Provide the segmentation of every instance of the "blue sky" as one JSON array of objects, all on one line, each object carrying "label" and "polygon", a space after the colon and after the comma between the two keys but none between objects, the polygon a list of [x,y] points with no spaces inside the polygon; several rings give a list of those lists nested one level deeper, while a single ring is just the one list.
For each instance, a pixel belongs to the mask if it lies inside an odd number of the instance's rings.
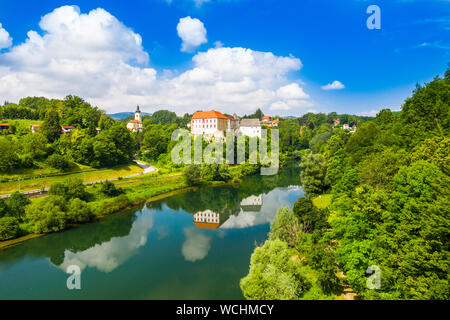
[{"label": "blue sky", "polygon": [[[65,1],[45,1],[1,0],[0,5],[0,24],[13,40],[0,51],[0,79],[4,77],[4,86],[0,85],[0,99],[14,101],[28,90],[30,95],[48,95],[59,97],[72,93],[79,94],[108,111],[126,111],[139,103],[145,111],[153,111],[163,106],[179,113],[210,108],[231,112],[234,104],[237,113],[248,113],[258,105],[266,114],[297,115],[310,111],[370,114],[386,106],[398,110],[406,97],[410,95],[416,83],[423,83],[444,72],[450,59],[450,1],[441,0],[343,1],[312,0],[308,1],[224,0],[197,1],[193,0]],[[32,46],[22,46],[29,38],[28,31],[35,30],[41,38],[48,33],[61,34],[49,21],[47,31],[39,27],[40,18],[65,5],[77,5],[80,15],[89,14],[93,9],[101,8],[120,22],[125,29],[123,37],[119,32],[101,34],[111,40],[108,48],[102,47],[96,51],[107,57],[109,73],[98,69],[97,73],[79,74],[78,68],[88,68],[103,55],[88,54],[79,61],[70,55],[79,42],[67,39],[68,59],[63,51],[52,57],[58,45],[54,42],[41,44],[48,47],[36,53]],[[237,70],[246,68],[244,53],[235,51],[227,52],[223,48],[245,48],[255,52],[272,53],[274,57],[292,58],[292,64],[280,71],[277,62],[267,61],[274,69],[260,74],[243,72],[238,74]],[[205,39],[186,52],[181,51],[182,40],[177,32],[177,26],[181,19],[189,16],[203,25]],[[374,3],[381,8],[381,30],[368,30],[366,8]],[[195,67],[207,72],[210,84],[191,82],[185,79]],[[338,90],[324,90],[323,86],[338,81],[345,87]],[[130,32],[141,36],[142,42],[128,46]],[[226,69],[225,56],[238,63]],[[112,70],[121,62],[126,63],[128,69]],[[29,63],[40,54],[45,57],[36,64]],[[209,56],[199,61],[196,56],[207,51]],[[263,70],[266,59],[252,67]],[[96,49],[90,40],[85,52]],[[67,61],[75,66],[73,78],[68,70],[72,70]],[[195,39],[197,29],[187,28]],[[222,69],[216,71],[215,62],[224,65]],[[130,85],[134,77],[142,80],[138,83]],[[95,35],[85,31],[86,36],[95,39]],[[65,12],[52,20],[65,18]],[[245,92],[230,88],[247,88]],[[146,52],[148,59],[139,60]],[[116,33],[119,39],[112,39]]]}]

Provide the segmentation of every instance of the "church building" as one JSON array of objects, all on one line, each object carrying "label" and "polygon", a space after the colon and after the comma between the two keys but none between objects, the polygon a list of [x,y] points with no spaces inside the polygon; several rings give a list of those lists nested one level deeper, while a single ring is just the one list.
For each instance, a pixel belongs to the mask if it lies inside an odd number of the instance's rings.
[{"label": "church building", "polygon": [[139,108],[139,106],[137,106],[137,110],[135,111],[135,115],[134,120],[130,120],[127,125],[127,129],[132,131],[135,132],[139,131],[143,131],[144,128],[142,122],[142,114]]}]

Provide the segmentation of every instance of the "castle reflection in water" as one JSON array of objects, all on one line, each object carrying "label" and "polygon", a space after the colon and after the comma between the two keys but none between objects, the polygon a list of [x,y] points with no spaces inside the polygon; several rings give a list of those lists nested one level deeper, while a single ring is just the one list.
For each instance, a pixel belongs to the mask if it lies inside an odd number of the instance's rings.
[{"label": "castle reflection in water", "polygon": [[[195,226],[199,228],[206,229],[216,229],[220,227],[230,216],[227,214],[225,219],[221,221],[220,217],[220,213],[212,212],[214,211],[207,209],[209,210],[199,211],[193,215],[193,221]],[[260,212],[263,204],[262,194],[257,196],[252,195],[244,199],[240,202],[240,211],[245,212]]]}]

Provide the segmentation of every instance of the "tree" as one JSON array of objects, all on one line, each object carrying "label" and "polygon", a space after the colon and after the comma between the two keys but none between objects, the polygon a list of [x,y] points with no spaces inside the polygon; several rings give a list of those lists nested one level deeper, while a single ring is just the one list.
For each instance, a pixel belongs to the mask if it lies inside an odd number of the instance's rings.
[{"label": "tree", "polygon": [[17,237],[20,233],[19,223],[18,219],[17,219],[13,217],[2,217],[4,218],[0,218],[0,241],[2,241],[10,239]]},{"label": "tree", "polygon": [[313,154],[311,153],[302,159],[301,164],[302,171],[300,175],[300,179],[303,189],[309,194],[321,194],[325,192],[329,187],[329,183],[326,178],[327,162],[325,158],[322,154]]},{"label": "tree", "polygon": [[245,298],[249,300],[297,300],[309,289],[310,284],[302,273],[298,262],[291,259],[287,244],[279,239],[267,240],[262,247],[257,247],[252,254],[251,258],[249,274],[240,280],[240,286]]},{"label": "tree", "polygon": [[24,154],[28,154],[34,159],[43,158],[47,153],[47,144],[48,142],[45,136],[39,132],[34,133],[30,133],[26,135],[21,139],[20,144],[21,150]]},{"label": "tree", "polygon": [[201,169],[199,165],[189,165],[184,169],[183,174],[184,178],[186,182],[189,186],[194,186],[200,184],[201,178],[201,173],[202,173]]},{"label": "tree", "polygon": [[8,215],[16,218],[21,221],[23,219],[25,212],[25,207],[31,203],[31,201],[23,194],[17,191],[13,193],[12,193],[10,197],[8,198],[6,202],[9,209],[9,211]]},{"label": "tree", "polygon": [[30,223],[34,233],[45,233],[56,232],[65,229],[68,221],[67,213],[65,211],[65,200],[63,197],[55,196],[49,196],[40,201],[34,202],[26,208],[26,222]]},{"label": "tree", "polygon": [[2,198],[0,198],[0,218],[1,218],[6,215],[8,214],[9,210],[8,205],[7,207],[6,201]]},{"label": "tree", "polygon": [[310,198],[299,198],[295,203],[293,209],[293,214],[296,216],[302,227],[302,231],[306,233],[311,233],[317,229],[321,229],[326,226],[326,217],[322,211],[315,207]]},{"label": "tree", "polygon": [[99,122],[99,128],[102,130],[107,130],[111,128],[115,123],[115,120],[111,117],[105,114],[101,116]]},{"label": "tree", "polygon": [[47,111],[47,112],[44,119],[44,124],[43,122],[41,133],[46,137],[49,142],[53,142],[57,140],[61,134],[61,130],[60,119],[59,115],[57,111],[53,109],[51,109]]},{"label": "tree", "polygon": [[109,181],[106,181],[101,184],[100,192],[105,195],[109,197],[115,197],[119,195],[124,193],[122,189],[116,187],[115,184]]},{"label": "tree", "polygon": [[289,247],[295,247],[299,243],[302,236],[301,231],[301,227],[297,217],[288,207],[278,209],[274,220],[271,222],[270,229],[269,240],[279,239],[287,243]]},{"label": "tree", "polygon": [[68,215],[67,213],[69,223],[81,223],[91,221],[94,216],[90,208],[87,203],[77,198],[75,198],[71,200],[68,206]]},{"label": "tree", "polygon": [[17,154],[16,153],[16,149],[12,142],[7,138],[5,137],[0,136],[0,171],[2,172],[6,172],[11,170],[15,168],[20,164],[20,160]]},{"label": "tree", "polygon": [[69,167],[69,163],[67,159],[63,156],[58,154],[54,154],[50,156],[49,156],[46,161],[46,164],[53,168],[63,171],[67,170]]}]

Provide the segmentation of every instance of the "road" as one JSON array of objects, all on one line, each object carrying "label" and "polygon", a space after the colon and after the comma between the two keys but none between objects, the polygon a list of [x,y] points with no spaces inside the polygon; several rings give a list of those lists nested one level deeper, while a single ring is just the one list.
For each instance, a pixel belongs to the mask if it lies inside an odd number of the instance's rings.
[{"label": "road", "polygon": [[[145,171],[141,172],[143,173],[135,174],[123,177],[121,178],[130,178],[146,174],[157,172],[158,170],[156,167],[148,165],[140,161],[136,160],[134,162]],[[45,188],[43,189],[39,189],[24,191],[20,192],[22,193],[28,197],[39,197],[40,195],[44,195],[48,193],[49,188]],[[96,181],[84,182],[85,185],[90,185],[107,181],[115,181],[120,180],[117,178],[114,178],[110,179],[100,180]],[[6,199],[10,197],[12,195],[10,194],[2,194],[4,195],[0,195],[0,198]]]}]

